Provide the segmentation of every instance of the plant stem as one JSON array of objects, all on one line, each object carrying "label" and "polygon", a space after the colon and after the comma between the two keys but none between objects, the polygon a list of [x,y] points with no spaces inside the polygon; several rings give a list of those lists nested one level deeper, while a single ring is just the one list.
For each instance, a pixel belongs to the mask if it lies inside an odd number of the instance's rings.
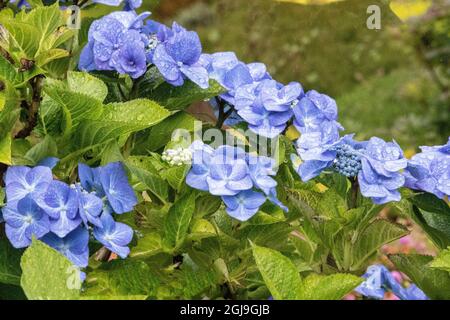
[{"label": "plant stem", "polygon": [[96,257],[95,257],[97,261],[108,261],[111,255],[111,251],[105,247],[103,247],[96,253]]},{"label": "plant stem", "polygon": [[29,81],[32,88],[32,100],[28,107],[28,118],[24,128],[17,133],[15,137],[18,138],[25,138],[30,135],[37,123],[37,116],[39,108],[41,102],[41,98],[44,76],[42,75],[38,75]]},{"label": "plant stem", "polygon": [[220,98],[216,98],[216,101],[218,105],[219,109],[219,116],[216,124],[216,128],[221,129],[223,125],[226,120],[231,114],[234,110],[231,106],[229,110],[225,112],[225,104]]},{"label": "plant stem", "polygon": [[352,209],[357,207],[357,201],[358,197],[359,185],[357,178],[352,178],[354,179],[351,179],[350,201],[349,205],[349,209]]},{"label": "plant stem", "polygon": [[2,163],[0,163],[0,186],[4,186],[3,176],[6,171],[8,166]]}]

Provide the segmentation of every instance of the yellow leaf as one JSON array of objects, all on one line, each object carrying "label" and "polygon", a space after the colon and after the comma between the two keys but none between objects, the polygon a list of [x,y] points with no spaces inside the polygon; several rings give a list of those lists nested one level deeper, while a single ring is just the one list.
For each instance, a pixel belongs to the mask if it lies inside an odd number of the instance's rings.
[{"label": "yellow leaf", "polygon": [[285,134],[287,138],[292,141],[298,139],[300,136],[300,134],[294,126],[289,126]]},{"label": "yellow leaf", "polygon": [[390,7],[393,12],[403,21],[409,20],[409,19],[420,16],[426,13],[432,4],[432,0],[392,0],[390,3]]},{"label": "yellow leaf", "polygon": [[6,137],[0,138],[0,163],[5,163],[3,164],[11,165],[11,144],[12,140],[11,139],[11,135],[8,134]]}]

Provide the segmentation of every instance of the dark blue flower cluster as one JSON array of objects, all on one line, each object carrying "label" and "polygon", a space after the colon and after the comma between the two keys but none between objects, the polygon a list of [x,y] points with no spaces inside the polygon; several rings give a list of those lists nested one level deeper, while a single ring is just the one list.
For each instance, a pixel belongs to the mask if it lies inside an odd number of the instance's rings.
[{"label": "dark blue flower cluster", "polygon": [[447,144],[442,146],[426,147],[427,146],[421,147],[422,152],[413,156],[411,160],[408,163],[405,173],[406,181],[404,185],[412,189],[421,190],[434,194],[439,198],[443,198],[446,196],[450,196],[450,137]]},{"label": "dark blue flower cluster", "polygon": [[195,141],[191,146],[192,154],[192,167],[186,178],[186,183],[190,186],[198,190],[207,191],[212,194],[217,196],[221,196],[226,206],[229,215],[241,221],[246,221],[256,214],[261,206],[268,200],[269,200],[286,210],[286,209],[277,198],[276,193],[277,182],[272,178],[276,173],[274,169],[275,165],[273,159],[261,156],[255,156],[247,153],[241,148],[224,145],[215,150],[199,141]]},{"label": "dark blue flower cluster", "polygon": [[6,206],[2,209],[6,234],[12,245],[16,248],[23,248],[30,245],[33,237],[41,240],[62,253],[77,266],[84,267],[88,266],[89,250],[88,245],[90,236],[89,231],[93,228],[93,236],[107,248],[124,259],[129,253],[128,245],[133,238],[133,230],[127,225],[114,221],[113,214],[120,214],[131,211],[138,201],[129,183],[122,163],[116,162],[97,168],[92,168],[79,163],[79,171],[80,183],[69,185],[61,181],[54,180],[51,169],[46,166],[37,166],[33,168],[22,166],[13,166],[8,168],[4,178],[7,202]]},{"label": "dark blue flower cluster", "polygon": [[400,193],[397,189],[404,185],[405,179],[400,171],[406,167],[407,162],[400,147],[394,142],[386,142],[376,136],[365,142],[358,142],[353,139],[353,135],[347,135],[341,138],[339,132],[344,129],[337,121],[337,106],[334,100],[328,96],[312,91],[305,95],[294,109],[295,120],[294,124],[301,134],[297,142],[297,151],[303,162],[296,169],[303,180],[307,181],[317,176],[326,169],[331,169],[348,177],[357,177],[361,192],[364,196],[372,198],[375,203],[380,204],[400,200]]},{"label": "dark blue flower cluster", "polygon": [[423,291],[413,284],[411,284],[408,288],[404,288],[394,277],[386,267],[382,265],[371,265],[363,276],[365,280],[361,285],[356,288],[356,292],[357,292],[366,297],[379,300],[383,299],[386,292],[389,291],[395,294],[400,300],[428,300],[428,298]]}]

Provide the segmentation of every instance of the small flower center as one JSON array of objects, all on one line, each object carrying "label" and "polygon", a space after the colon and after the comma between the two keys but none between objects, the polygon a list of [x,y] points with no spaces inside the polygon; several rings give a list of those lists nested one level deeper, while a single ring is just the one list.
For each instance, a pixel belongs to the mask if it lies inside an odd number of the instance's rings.
[{"label": "small flower center", "polygon": [[357,176],[359,172],[362,168],[360,156],[357,153],[350,145],[340,145],[335,148],[337,155],[333,165],[334,170],[339,173],[347,177],[353,177]]}]

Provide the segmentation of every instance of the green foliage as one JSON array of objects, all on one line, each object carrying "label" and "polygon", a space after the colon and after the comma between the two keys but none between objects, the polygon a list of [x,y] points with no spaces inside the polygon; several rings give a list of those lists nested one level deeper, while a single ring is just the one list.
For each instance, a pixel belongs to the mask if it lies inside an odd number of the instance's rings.
[{"label": "green foliage", "polygon": [[450,274],[449,272],[430,267],[429,265],[433,260],[432,256],[411,255],[396,255],[390,256],[391,261],[395,264],[398,269],[408,275],[415,284],[424,291],[426,295],[432,299],[450,299]]},{"label": "green foliage", "polygon": [[14,249],[4,235],[0,236],[0,284],[20,285],[21,270],[20,265],[20,261],[22,253],[21,250]]},{"label": "green foliage", "polygon": [[21,259],[22,276],[20,282],[23,289],[28,299],[35,300],[63,300],[78,299],[80,294],[81,279],[79,269],[75,268],[70,261],[55,250],[49,247],[43,243],[34,239],[32,244],[24,253]]},{"label": "green foliage", "polygon": [[289,259],[278,252],[273,250],[257,246],[253,246],[253,256],[266,284],[274,298],[278,300],[292,299],[307,300],[339,300],[354,289],[362,282],[362,278],[347,274],[335,274],[326,276],[315,274],[311,274],[302,280],[299,274],[299,270],[296,267]]},{"label": "green foliage", "polygon": [[34,61],[37,66],[45,69],[45,65],[54,60],[69,56],[69,52],[60,46],[74,35],[73,31],[66,27],[62,12],[59,8],[59,2],[51,6],[38,6],[26,14],[20,13],[15,16],[12,13],[0,15],[0,23],[4,26],[8,33],[8,37],[3,39],[2,47],[5,47],[10,55],[16,63],[22,63],[23,59]]},{"label": "green foliage", "polygon": [[438,248],[443,250],[450,246],[450,208],[446,202],[431,194],[419,193],[415,194],[407,193],[405,190],[404,195],[405,199],[395,205],[402,213],[412,218],[424,231]]},{"label": "green foliage", "polygon": [[445,250],[441,251],[439,255],[431,262],[430,267],[450,272],[450,247]]},{"label": "green foliage", "polygon": [[[305,243],[298,239],[294,240],[301,253],[307,250],[305,258],[312,266],[321,261],[328,261],[326,267],[344,272],[362,272],[367,266],[370,260],[383,245],[409,234],[407,230],[401,226],[385,220],[377,220],[376,215],[382,209],[377,206],[367,203],[355,208],[350,208],[347,203],[347,196],[345,184],[341,184],[340,194],[334,191],[334,187],[323,192],[311,190],[291,189],[286,192],[293,211],[297,211],[304,219],[302,227],[299,231],[306,234]],[[317,261],[312,260],[316,252],[320,255],[315,257]],[[329,260],[329,253],[333,260]]]}]

